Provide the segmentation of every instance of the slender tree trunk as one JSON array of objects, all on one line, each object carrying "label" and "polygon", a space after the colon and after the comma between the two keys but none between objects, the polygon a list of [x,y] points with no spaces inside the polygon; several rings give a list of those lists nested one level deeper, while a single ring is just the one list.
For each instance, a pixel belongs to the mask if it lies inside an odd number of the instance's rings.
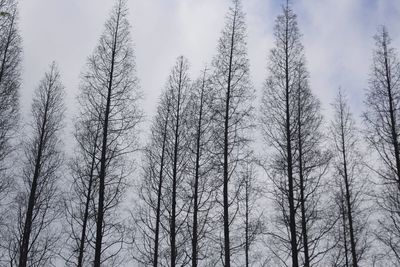
[{"label": "slender tree trunk", "polygon": [[159,180],[157,196],[156,220],[155,238],[154,245],[154,249],[153,266],[156,267],[158,266],[158,261],[159,239],[160,219],[161,201],[162,193],[163,175],[164,167],[165,153],[165,149],[167,138],[167,131],[169,112],[169,106],[168,109],[164,127],[163,138],[162,149],[160,167],[159,176]]},{"label": "slender tree trunk", "polygon": [[[85,246],[86,232],[88,217],[90,200],[91,190],[93,179],[93,174],[91,174],[89,181],[87,194],[88,194],[86,198],[84,215],[83,220],[82,231],[80,241],[78,259],[77,266],[80,267],[82,267],[84,251],[85,250]],[[91,173],[93,172],[91,169]]]},{"label": "slender tree trunk", "polygon": [[192,250],[192,267],[197,267],[197,263],[198,253],[197,249],[198,245],[198,191],[199,181],[200,161],[201,151],[200,153],[201,139],[202,120],[203,112],[204,90],[205,84],[205,80],[206,70],[204,73],[200,97],[200,103],[198,123],[197,133],[196,140],[196,159],[195,174],[194,193],[193,222],[193,227]]},{"label": "slender tree trunk", "polygon": [[183,61],[181,61],[180,64],[179,83],[178,87],[178,91],[177,108],[175,130],[174,134],[175,136],[174,151],[174,155],[172,185],[172,202],[171,235],[171,267],[174,267],[176,264],[176,258],[177,254],[176,247],[176,201],[177,195],[176,197],[177,187],[177,171],[178,157],[179,135],[180,112],[181,90],[182,77],[183,65]]},{"label": "slender tree trunk", "polygon": [[346,224],[347,226],[346,219],[346,211],[345,204],[343,198],[344,193],[343,192],[342,187],[341,189],[341,201],[342,217],[343,231],[344,245],[345,259],[346,267],[349,267],[348,251],[347,238],[347,233]]},{"label": "slender tree trunk", "polygon": [[104,120],[102,142],[101,158],[100,162],[99,185],[99,192],[98,211],[96,233],[95,256],[94,263],[94,267],[100,267],[101,261],[102,244],[103,230],[104,206],[105,179],[106,173],[106,159],[108,131],[109,117],[111,101],[111,97],[113,82],[114,69],[116,48],[120,15],[118,11],[114,38],[113,42],[111,62],[111,68],[109,77],[106,107],[104,115]]},{"label": "slender tree trunk", "polygon": [[291,141],[290,116],[290,101],[289,96],[290,92],[289,85],[289,69],[288,38],[288,22],[286,18],[285,51],[285,74],[286,102],[286,134],[287,156],[287,163],[289,195],[289,223],[291,242],[292,263],[292,267],[298,267],[298,253],[297,246],[296,227],[294,198],[293,179],[293,166]]},{"label": "slender tree trunk", "polygon": [[86,230],[88,221],[89,207],[91,198],[92,190],[93,179],[96,160],[95,154],[96,152],[97,141],[98,135],[98,130],[96,133],[96,137],[94,141],[93,151],[92,152],[91,165],[90,170],[88,187],[86,199],[85,204],[85,208],[83,220],[82,231],[80,241],[78,258],[77,267],[82,267],[83,259],[84,252],[85,248]]},{"label": "slender tree trunk", "polygon": [[304,186],[303,159],[302,143],[301,134],[302,134],[301,129],[301,94],[300,85],[299,83],[298,96],[298,134],[299,156],[299,167],[300,189],[300,198],[301,214],[302,234],[303,238],[304,256],[304,267],[310,267],[310,263],[308,243],[308,236],[307,229],[306,212],[305,203]]},{"label": "slender tree trunk", "polygon": [[247,177],[246,181],[245,182],[245,210],[246,208],[245,217],[245,259],[246,267],[249,267],[249,244],[250,246],[249,237],[249,180],[247,180],[251,177]]},{"label": "slender tree trunk", "polygon": [[233,58],[234,39],[235,33],[235,26],[236,22],[237,10],[236,10],[233,18],[231,39],[230,48],[229,68],[228,73],[228,81],[226,97],[225,106],[224,132],[224,146],[223,183],[223,195],[224,217],[224,246],[225,266],[230,267],[230,252],[229,213],[228,185],[229,179],[228,157],[229,151],[229,117],[231,85],[232,66]]},{"label": "slender tree trunk", "polygon": [[343,114],[343,110],[342,108],[340,112],[341,118],[341,137],[342,149],[343,163],[344,173],[346,200],[347,211],[347,215],[349,223],[349,227],[350,237],[351,247],[352,261],[353,267],[358,267],[357,257],[356,246],[356,242],[354,237],[353,220],[352,216],[351,195],[349,184],[347,165],[347,160],[345,143],[344,122]]},{"label": "slender tree trunk", "polygon": [[43,144],[45,136],[45,129],[47,121],[47,117],[49,105],[49,98],[47,98],[45,108],[43,120],[41,127],[40,138],[36,159],[34,172],[29,198],[28,207],[26,215],[23,234],[20,251],[19,267],[25,267],[27,266],[29,247],[31,231],[32,227],[33,211],[35,203],[37,186],[40,173],[42,157],[43,148]]}]

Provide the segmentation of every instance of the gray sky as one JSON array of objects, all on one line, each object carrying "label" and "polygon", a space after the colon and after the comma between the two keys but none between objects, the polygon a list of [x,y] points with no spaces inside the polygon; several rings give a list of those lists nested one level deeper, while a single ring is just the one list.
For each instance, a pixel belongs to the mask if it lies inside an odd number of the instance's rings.
[{"label": "gray sky", "polygon": [[[374,43],[372,37],[375,33],[378,25],[387,25],[395,47],[400,48],[400,0],[293,0],[303,38],[311,79],[312,90],[322,99],[324,113],[329,117],[330,104],[333,100],[339,86],[346,90],[351,100],[353,110],[358,116],[362,110],[363,91],[366,87],[371,58],[371,51]],[[154,112],[158,98],[177,56],[182,55],[186,56],[191,64],[192,79],[196,78],[204,64],[209,63],[216,52],[217,40],[222,29],[229,0],[128,0],[130,11],[129,15],[136,54],[137,71],[145,98],[143,106],[147,116],[151,117]],[[32,93],[53,59],[58,63],[67,92],[68,118],[74,113],[74,106],[80,75],[88,56],[92,53],[103,30],[104,23],[113,4],[112,0],[20,0],[20,26],[24,49],[22,97],[23,112],[29,111]],[[242,0],[248,24],[248,48],[253,82],[257,91],[261,90],[263,82],[266,76],[267,56],[273,44],[273,29],[275,18],[281,11],[282,0]]]},{"label": "gray sky", "polygon": [[[367,86],[367,82],[374,42],[372,38],[378,26],[384,24],[388,27],[394,46],[400,49],[400,0],[292,0],[302,34],[311,80],[312,89],[322,101],[324,113],[329,118],[332,102],[340,85],[348,93],[354,112],[358,118],[363,108],[364,90]],[[143,106],[148,122],[155,110],[158,98],[177,56],[182,55],[186,56],[191,64],[192,79],[196,78],[205,64],[210,62],[216,51],[217,41],[223,26],[225,16],[230,0],[128,0],[130,11],[129,17],[132,27],[132,37],[135,45],[137,72],[145,98]],[[68,107],[68,122],[71,126],[71,118],[75,111],[75,98],[78,92],[79,76],[84,67],[87,58],[94,50],[114,1],[110,0],[20,0],[20,27],[23,40],[23,81],[21,92],[24,116],[30,109],[32,94],[53,59],[58,63],[67,93],[66,100]],[[273,44],[273,30],[275,18],[281,11],[284,0],[242,0],[248,24],[248,48],[253,84],[259,93],[267,73],[266,68],[269,51]]]}]

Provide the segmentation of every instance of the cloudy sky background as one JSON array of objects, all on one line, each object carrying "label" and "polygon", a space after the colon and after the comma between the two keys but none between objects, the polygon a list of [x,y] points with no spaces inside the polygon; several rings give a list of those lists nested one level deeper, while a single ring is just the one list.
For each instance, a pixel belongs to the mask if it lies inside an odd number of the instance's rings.
[{"label": "cloudy sky background", "polygon": [[[347,91],[354,112],[358,118],[363,110],[364,89],[366,88],[374,43],[372,37],[376,32],[378,25],[386,24],[396,48],[400,48],[400,0],[293,0],[293,8],[297,14],[306,54],[311,80],[312,89],[321,100],[324,114],[329,117],[332,102],[339,86]],[[154,114],[158,98],[177,56],[183,55],[190,60],[192,78],[196,79],[205,64],[209,63],[216,52],[217,41],[224,23],[225,14],[230,3],[230,0],[128,0],[130,10],[129,17],[132,27],[132,33],[136,54],[137,72],[144,95],[144,110],[148,119]],[[70,124],[75,108],[75,98],[78,92],[79,78],[88,57],[94,49],[103,30],[103,26],[114,2],[110,0],[20,0],[20,27],[23,40],[23,82],[21,90],[23,111],[25,115],[29,112],[32,94],[53,59],[58,63],[67,93],[66,100],[68,104],[68,123]],[[279,0],[243,0],[243,5],[248,25],[248,48],[253,84],[259,93],[267,73],[266,69],[269,51],[273,44],[273,29],[275,18],[281,11],[281,6],[287,1]]]}]

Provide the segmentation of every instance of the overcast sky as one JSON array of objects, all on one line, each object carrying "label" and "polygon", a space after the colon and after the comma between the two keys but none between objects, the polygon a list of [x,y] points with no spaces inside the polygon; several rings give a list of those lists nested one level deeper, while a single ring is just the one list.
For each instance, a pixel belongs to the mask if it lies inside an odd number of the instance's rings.
[{"label": "overcast sky", "polygon": [[[378,26],[383,24],[387,26],[395,47],[400,48],[400,0],[293,0],[293,7],[298,16],[299,26],[302,33],[311,80],[312,90],[321,98],[325,115],[329,117],[330,104],[333,100],[339,86],[346,90],[351,100],[353,110],[358,117],[362,109],[363,91],[366,87],[374,42],[372,38]],[[165,83],[177,56],[182,55],[186,56],[191,64],[192,79],[196,78],[204,64],[209,63],[216,52],[217,41],[224,23],[224,19],[230,0],[128,0],[130,11],[129,15],[136,55],[137,72],[145,98],[144,107],[147,116],[151,117],[156,107],[158,97]],[[23,63],[23,82],[21,90],[23,109],[25,113],[29,110],[32,93],[51,61],[55,60],[59,66],[67,93],[68,113],[69,119],[74,111],[75,98],[78,90],[79,76],[88,57],[96,45],[114,1],[108,0],[20,0],[20,26],[23,43],[24,56]],[[281,5],[287,1],[279,0],[242,0],[248,24],[248,46],[251,68],[251,74],[256,90],[260,91],[266,75],[267,58],[273,43],[273,29],[275,18],[281,11]]]}]

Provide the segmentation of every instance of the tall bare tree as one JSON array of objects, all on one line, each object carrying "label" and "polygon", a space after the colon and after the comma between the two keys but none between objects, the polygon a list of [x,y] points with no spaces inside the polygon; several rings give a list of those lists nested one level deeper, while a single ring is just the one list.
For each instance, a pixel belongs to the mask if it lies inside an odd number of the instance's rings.
[{"label": "tall bare tree", "polygon": [[93,126],[100,125],[100,143],[98,151],[96,174],[98,182],[98,193],[95,197],[96,201],[96,230],[94,260],[94,266],[98,266],[110,259],[121,250],[125,235],[119,208],[120,203],[128,184],[127,178],[131,170],[127,155],[135,150],[136,142],[136,130],[142,116],[137,104],[140,95],[135,70],[135,63],[130,34],[130,27],[127,16],[126,0],[117,0],[105,25],[105,29],[94,52],[88,59],[87,68],[83,75],[81,90],[81,113],[90,116],[90,120],[98,120]]},{"label": "tall bare tree", "polygon": [[0,87],[0,199],[3,199],[6,188],[10,185],[12,179],[8,179],[7,169],[10,167],[10,163],[7,159],[13,149],[12,148],[11,140],[14,135],[19,119],[19,93],[21,69],[21,56],[22,52],[21,43],[21,38],[18,32],[18,15],[17,4],[15,0],[1,0],[0,3]]},{"label": "tall bare tree", "polygon": [[[282,210],[282,223],[289,227],[289,235],[287,240],[290,244],[290,254],[293,267],[299,267],[298,248],[298,235],[296,229],[295,183],[294,178],[293,142],[296,140],[296,107],[297,69],[303,55],[303,48],[300,42],[300,36],[296,16],[288,5],[283,10],[283,14],[279,15],[274,28],[275,46],[271,51],[270,55],[269,76],[267,79],[262,99],[261,120],[263,134],[266,142],[274,148],[275,152],[273,156],[272,169],[272,176],[274,180],[280,180],[275,182],[277,189],[276,191],[279,196],[281,191],[284,195],[278,202],[278,208]],[[282,203],[283,200],[287,201],[287,204]]]},{"label": "tall bare tree", "polygon": [[63,161],[63,156],[60,150],[61,141],[59,136],[63,126],[64,106],[63,102],[64,90],[60,80],[60,75],[54,62],[36,90],[32,106],[33,120],[31,124],[32,136],[25,141],[24,148],[25,156],[23,172],[23,189],[16,197],[18,215],[17,216],[19,225],[15,234],[18,249],[14,264],[22,267],[29,266],[42,266],[50,264],[55,255],[55,245],[58,240],[59,236],[55,221],[60,215],[58,181],[60,177],[60,171]]},{"label": "tall bare tree", "polygon": [[[139,195],[144,205],[139,212],[140,216],[138,222],[140,234],[138,245],[139,255],[138,261],[144,264],[161,265],[173,265],[171,258],[175,256],[175,264],[188,264],[190,260],[194,266],[208,258],[207,252],[211,246],[205,236],[209,233],[210,224],[208,218],[211,208],[215,204],[213,194],[215,186],[210,176],[213,169],[213,158],[211,152],[212,142],[213,108],[211,104],[212,100],[212,90],[210,77],[205,69],[201,77],[191,85],[188,75],[188,64],[185,58],[179,57],[170,77],[165,91],[159,104],[157,114],[151,129],[151,140],[146,151],[145,160],[144,177]],[[175,255],[172,254],[172,234],[175,234]],[[175,232],[172,228],[173,214],[175,214]],[[175,203],[175,212],[173,212],[173,203]]]},{"label": "tall bare tree", "polygon": [[282,264],[286,264],[289,256],[293,266],[311,266],[313,262],[319,262],[329,248],[324,241],[334,222],[328,223],[324,215],[324,198],[321,197],[324,192],[324,185],[330,159],[330,153],[323,148],[322,118],[319,101],[312,93],[308,83],[309,78],[305,65],[305,57],[295,14],[288,3],[283,9],[283,14],[279,15],[276,21],[275,32],[276,43],[270,54],[269,73],[264,89],[261,107],[261,124],[263,136],[266,142],[271,148],[271,159],[268,174],[271,178],[274,185],[273,193],[278,214],[274,222],[277,223],[276,231],[269,231],[273,240],[269,246]]},{"label": "tall bare tree", "polygon": [[345,257],[338,256],[338,262],[345,262],[346,266],[358,266],[367,248],[367,230],[368,224],[366,210],[364,202],[366,202],[365,195],[366,174],[363,167],[364,166],[359,147],[360,143],[357,137],[357,129],[345,97],[340,90],[334,104],[335,116],[331,125],[331,135],[333,139],[334,149],[334,164],[337,188],[337,206],[341,219],[338,221],[340,226],[337,228],[341,233],[334,232],[338,237],[342,236],[337,247],[342,247],[342,251],[338,252]]},{"label": "tall bare tree", "polygon": [[192,178],[188,180],[190,189],[189,194],[192,203],[189,212],[190,217],[188,220],[192,244],[191,261],[192,266],[198,266],[198,264],[205,264],[210,255],[209,251],[212,247],[211,233],[212,223],[214,220],[214,215],[212,212],[215,202],[216,184],[212,178],[215,174],[215,160],[212,153],[213,147],[213,118],[215,114],[213,108],[214,92],[210,75],[206,67],[202,72],[201,77],[197,79],[193,85],[191,91],[190,130],[189,134],[193,137],[191,149],[191,160],[189,173]]},{"label": "tall bare tree", "polygon": [[93,261],[93,253],[92,248],[94,244],[94,238],[93,234],[95,227],[95,194],[98,193],[98,178],[96,170],[98,166],[98,153],[100,145],[100,131],[101,127],[99,122],[100,114],[93,118],[87,114],[80,114],[75,125],[75,138],[78,144],[75,150],[75,155],[69,164],[72,176],[71,186],[65,194],[69,197],[65,200],[67,220],[70,228],[69,235],[67,242],[71,248],[66,257],[66,264],[80,267]]},{"label": "tall bare tree", "polygon": [[294,146],[295,171],[299,186],[298,197],[300,212],[301,246],[303,257],[304,266],[311,266],[315,262],[319,262],[321,259],[330,248],[325,242],[328,233],[334,225],[335,220],[330,220],[326,207],[323,195],[329,195],[326,191],[326,185],[327,181],[326,177],[331,156],[330,152],[323,146],[326,145],[324,136],[322,131],[323,123],[320,107],[320,102],[312,93],[308,83],[308,76],[303,59],[299,64],[297,68],[296,103],[296,134]]},{"label": "tall bare tree", "polygon": [[248,157],[248,152],[245,148],[248,146],[250,141],[246,133],[252,126],[251,120],[253,108],[251,103],[254,93],[249,77],[249,64],[247,56],[246,37],[246,26],[240,0],[233,0],[228,12],[224,29],[218,43],[218,53],[214,58],[212,64],[214,68],[214,74],[213,83],[216,91],[216,95],[214,104],[215,114],[215,125],[214,129],[215,137],[215,153],[218,159],[217,168],[221,170],[221,186],[222,190],[216,200],[222,205],[223,237],[221,260],[224,265],[228,267],[231,265],[231,252],[232,246],[230,236],[230,232],[237,213],[237,207],[231,206],[237,202],[238,190],[243,186],[238,170],[241,162]]},{"label": "tall bare tree", "polygon": [[155,267],[161,265],[166,264],[166,258],[162,255],[167,255],[167,247],[166,243],[167,235],[161,226],[161,221],[165,216],[166,209],[164,205],[166,174],[166,169],[170,164],[170,159],[167,154],[168,139],[170,135],[168,130],[170,121],[171,106],[168,91],[163,93],[158,105],[157,112],[152,124],[151,129],[150,141],[145,150],[143,165],[143,177],[140,183],[138,195],[141,203],[134,215],[137,217],[136,222],[138,233],[136,238],[134,256],[135,260],[145,265],[151,265]]},{"label": "tall bare tree", "polygon": [[373,61],[365,103],[366,103],[366,110],[363,116],[366,127],[366,138],[370,146],[376,151],[380,161],[380,166],[377,166],[375,170],[376,175],[380,178],[382,189],[378,196],[378,203],[385,216],[380,221],[380,226],[381,230],[377,235],[378,239],[387,247],[395,265],[400,263],[400,230],[398,226],[400,222],[399,212],[400,210],[400,167],[399,132],[400,78],[400,65],[396,51],[391,45],[391,39],[386,28],[381,27],[375,37],[376,48],[373,53]]},{"label": "tall bare tree", "polygon": [[187,220],[187,212],[189,203],[184,199],[187,194],[185,186],[185,179],[187,179],[189,150],[191,140],[187,134],[189,126],[188,124],[189,114],[189,96],[191,83],[188,74],[189,63],[185,58],[181,56],[177,60],[168,81],[167,89],[171,106],[170,122],[169,129],[171,138],[168,141],[168,147],[167,151],[170,158],[171,168],[167,169],[166,195],[169,196],[166,200],[167,204],[166,208],[167,210],[169,224],[163,227],[167,227],[170,239],[170,266],[176,266],[179,260],[179,265],[183,264],[188,260],[185,252],[188,239],[188,235],[184,228]]},{"label": "tall bare tree", "polygon": [[167,266],[186,265],[190,261],[188,252],[190,241],[187,224],[188,212],[190,205],[187,184],[190,155],[191,136],[189,135],[190,127],[189,121],[190,117],[190,93],[191,83],[188,74],[189,63],[185,57],[179,56],[168,79],[165,90],[160,101],[157,114],[151,130],[151,139],[145,157],[144,174],[140,194],[143,206],[139,212],[140,217],[138,224],[140,230],[139,261],[145,264],[156,266]]}]

